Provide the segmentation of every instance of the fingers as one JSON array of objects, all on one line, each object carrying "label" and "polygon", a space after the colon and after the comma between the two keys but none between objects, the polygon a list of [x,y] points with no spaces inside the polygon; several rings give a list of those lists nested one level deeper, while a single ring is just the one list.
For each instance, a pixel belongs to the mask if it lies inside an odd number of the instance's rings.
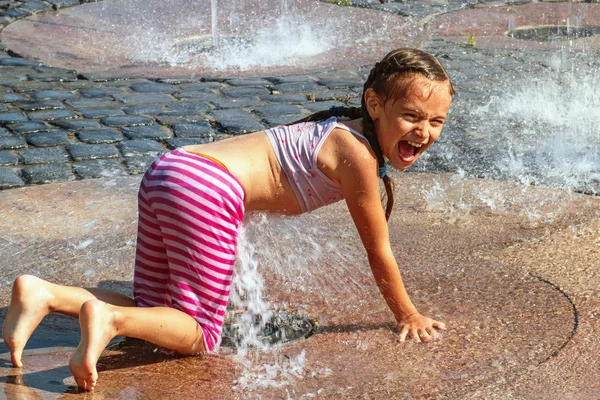
[{"label": "fingers", "polygon": [[401,331],[399,337],[399,341],[402,342],[406,341],[406,338],[412,339],[415,343],[428,342],[434,341],[437,337],[438,333],[437,330],[446,330],[446,326],[443,322],[432,320],[430,322],[425,324],[417,324],[407,323],[401,326]]},{"label": "fingers", "polygon": [[432,320],[432,326],[436,328],[436,329],[445,330],[447,329],[445,324],[442,322],[434,320]]},{"label": "fingers", "polygon": [[409,329],[408,325],[404,325],[400,333],[399,340],[400,342],[404,342],[409,331]]}]

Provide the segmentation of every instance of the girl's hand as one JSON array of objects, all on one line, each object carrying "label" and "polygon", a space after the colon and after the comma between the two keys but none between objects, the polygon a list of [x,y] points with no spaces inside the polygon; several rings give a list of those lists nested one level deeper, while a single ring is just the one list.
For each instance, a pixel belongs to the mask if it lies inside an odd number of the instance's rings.
[{"label": "girl's hand", "polygon": [[407,336],[418,343],[422,342],[429,342],[433,340],[437,329],[441,330],[445,330],[446,328],[445,324],[443,323],[421,315],[417,313],[403,319],[397,323],[397,327],[400,332],[399,339],[400,342],[404,342]]}]

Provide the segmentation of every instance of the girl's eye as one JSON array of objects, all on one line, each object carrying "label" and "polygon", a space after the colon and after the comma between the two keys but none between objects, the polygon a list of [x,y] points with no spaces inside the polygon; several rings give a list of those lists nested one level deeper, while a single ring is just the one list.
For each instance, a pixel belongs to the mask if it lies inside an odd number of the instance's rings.
[{"label": "girl's eye", "polygon": [[431,125],[435,127],[439,127],[443,125],[445,123],[442,121],[435,120],[431,122]]},{"label": "girl's eye", "polygon": [[405,118],[412,121],[418,120],[416,119],[418,118],[416,114],[412,114],[408,113],[410,114],[405,114]]}]

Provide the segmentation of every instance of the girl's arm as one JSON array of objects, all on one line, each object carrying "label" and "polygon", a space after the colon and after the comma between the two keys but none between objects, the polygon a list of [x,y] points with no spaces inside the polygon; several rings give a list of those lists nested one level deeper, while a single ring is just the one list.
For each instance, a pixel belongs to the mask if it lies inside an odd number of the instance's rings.
[{"label": "girl's arm", "polygon": [[395,317],[400,331],[400,340],[404,341],[407,336],[411,337],[416,341],[430,341],[434,332],[434,328],[445,329],[444,324],[427,318],[420,315],[410,299],[403,283],[401,275],[390,245],[388,228],[380,198],[379,185],[376,162],[371,154],[357,151],[346,155],[346,161],[339,164],[336,172],[341,184],[348,208],[355,224],[362,242],[367,252],[369,263],[376,282],[384,298]]}]

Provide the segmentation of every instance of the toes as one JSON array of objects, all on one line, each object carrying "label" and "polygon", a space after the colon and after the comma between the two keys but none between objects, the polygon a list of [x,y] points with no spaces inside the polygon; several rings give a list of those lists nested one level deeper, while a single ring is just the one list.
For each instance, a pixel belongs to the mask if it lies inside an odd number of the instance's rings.
[{"label": "toes", "polygon": [[89,375],[89,376],[85,378],[81,378],[75,377],[75,382],[76,380],[77,385],[81,390],[88,391],[92,391],[96,385],[96,379],[92,376],[94,375]]},{"label": "toes", "polygon": [[11,361],[14,367],[19,368],[21,368],[23,365],[21,360],[22,352],[18,351],[11,351]]}]

